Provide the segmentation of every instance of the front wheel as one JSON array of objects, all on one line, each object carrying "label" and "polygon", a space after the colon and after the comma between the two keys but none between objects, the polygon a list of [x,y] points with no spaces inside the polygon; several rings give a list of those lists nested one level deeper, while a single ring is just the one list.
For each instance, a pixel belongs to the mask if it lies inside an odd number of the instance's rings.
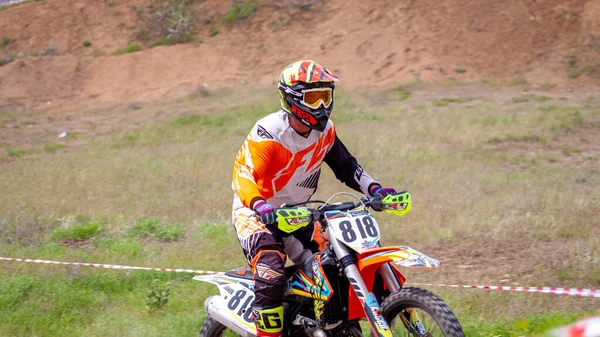
[{"label": "front wheel", "polygon": [[230,330],[226,327],[220,323],[209,316],[205,321],[203,326],[200,332],[200,337],[227,337],[240,336],[240,335]]},{"label": "front wheel", "polygon": [[464,333],[458,320],[450,308],[444,301],[434,294],[424,289],[408,287],[410,288],[403,288],[387,297],[383,302],[381,306],[384,316],[389,324],[394,336],[423,337],[465,337]]}]

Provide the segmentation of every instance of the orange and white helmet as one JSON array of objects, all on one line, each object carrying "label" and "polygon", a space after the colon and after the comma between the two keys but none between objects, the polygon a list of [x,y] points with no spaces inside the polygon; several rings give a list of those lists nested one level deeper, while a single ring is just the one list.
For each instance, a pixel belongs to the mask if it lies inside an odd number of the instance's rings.
[{"label": "orange and white helmet", "polygon": [[333,93],[335,85],[334,82],[341,79],[316,62],[311,60],[301,60],[289,65],[282,71],[278,85],[279,93],[280,91],[282,109],[312,129],[321,132],[325,129],[330,115],[333,108]]}]

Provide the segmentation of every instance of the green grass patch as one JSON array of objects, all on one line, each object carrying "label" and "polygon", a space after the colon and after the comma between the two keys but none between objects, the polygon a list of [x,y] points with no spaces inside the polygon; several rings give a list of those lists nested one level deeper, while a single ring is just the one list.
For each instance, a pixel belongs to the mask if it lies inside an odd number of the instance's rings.
[{"label": "green grass patch", "polygon": [[0,48],[5,48],[12,40],[8,37],[5,36],[0,39]]},{"label": "green grass patch", "polygon": [[218,28],[214,25],[211,25],[210,27],[209,36],[214,37],[212,36],[216,36],[219,32]]},{"label": "green grass patch", "polygon": [[433,102],[434,106],[441,107],[447,106],[452,103],[461,103],[468,102],[473,100],[473,98],[441,98],[443,99],[436,100]]},{"label": "green grass patch", "polygon": [[500,319],[493,323],[477,322],[463,322],[463,329],[466,336],[473,337],[506,337],[529,336],[538,336],[551,330],[574,322],[583,317],[583,313],[566,313],[552,312],[530,316],[514,320],[510,320]]},{"label": "green grass patch", "polygon": [[555,111],[563,109],[564,107],[556,105],[545,105],[543,106],[539,106],[538,109],[539,110],[543,112]]},{"label": "green grass patch", "polygon": [[492,87],[502,87],[504,84],[505,83],[500,80],[494,79],[485,79],[480,82],[482,83]]},{"label": "green grass patch", "polygon": [[147,47],[149,48],[153,48],[158,46],[179,44],[188,43],[194,41],[194,39],[193,35],[189,34],[180,34],[175,38],[167,37],[163,37],[152,42],[148,43]]},{"label": "green grass patch", "polygon": [[[130,274],[119,271],[91,272],[91,271],[73,277],[25,275],[5,276],[0,279],[0,315],[5,321],[0,326],[0,335],[5,336],[141,336],[155,337],[164,336],[193,336],[197,334],[205,318],[200,298],[206,296],[206,287],[198,282],[192,282],[190,277],[169,279],[165,274],[137,271]],[[169,284],[169,300],[164,302],[165,284]],[[147,302],[156,310],[148,310]]]},{"label": "green grass patch", "polygon": [[58,143],[49,143],[44,146],[44,148],[45,152],[50,153],[56,152],[58,150],[66,147],[66,145]]},{"label": "green grass patch", "polygon": [[136,52],[142,50],[141,46],[139,44],[135,43],[132,43],[123,48],[115,50],[113,54],[116,55],[122,55],[124,54]]},{"label": "green grass patch", "polygon": [[58,228],[52,231],[50,238],[55,241],[64,241],[69,240],[80,241],[84,241],[97,236],[103,233],[104,229],[103,224],[97,221],[88,221],[90,222],[79,223],[67,228]]},{"label": "green grass patch", "polygon": [[578,69],[574,68],[570,68],[566,70],[568,71],[567,72],[568,78],[573,79],[578,79],[581,74],[581,73]]},{"label": "green grass patch", "polygon": [[466,69],[464,67],[458,66],[456,67],[454,67],[453,70],[457,73],[458,73],[462,74],[466,72]]},{"label": "green grass patch", "polygon": [[494,137],[489,140],[488,139],[488,143],[493,144],[497,144],[507,142],[536,142],[540,141],[540,136],[536,135],[528,134],[516,134],[511,133],[507,134],[503,135],[505,136]]},{"label": "green grass patch", "polygon": [[28,154],[28,151],[14,147],[10,146],[6,148],[5,147],[6,154],[10,157],[17,158],[22,157]]},{"label": "green grass patch", "polygon": [[518,76],[509,82],[509,85],[514,86],[516,86],[527,85],[528,83],[527,79],[523,76]]},{"label": "green grass patch", "polygon": [[514,103],[522,103],[527,102],[531,99],[530,98],[529,96],[520,96],[518,97],[514,97],[510,100]]},{"label": "green grass patch", "polygon": [[226,23],[232,24],[239,20],[248,18],[254,14],[256,10],[256,2],[253,0],[241,0],[235,2],[229,9],[223,18]]},{"label": "green grass patch", "polygon": [[400,85],[391,89],[386,92],[386,96],[389,98],[397,99],[403,101],[409,99],[411,96],[411,91],[408,90],[407,87],[408,86]]},{"label": "green grass patch", "polygon": [[137,222],[127,230],[128,235],[143,238],[153,238],[162,241],[176,241],[185,235],[185,230],[183,224],[161,224],[158,220],[150,219],[145,219]]}]

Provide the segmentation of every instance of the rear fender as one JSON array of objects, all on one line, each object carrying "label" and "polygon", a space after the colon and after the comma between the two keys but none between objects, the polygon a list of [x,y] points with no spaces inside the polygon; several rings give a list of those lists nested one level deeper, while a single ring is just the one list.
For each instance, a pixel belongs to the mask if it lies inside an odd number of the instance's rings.
[{"label": "rear fender", "polygon": [[205,310],[221,323],[232,328],[239,333],[244,331],[244,335],[256,335],[256,329],[252,318],[251,306],[254,300],[254,283],[229,276],[220,273],[218,274],[202,276],[197,275],[192,279],[214,284],[218,287],[220,295],[210,296],[205,303]]},{"label": "rear fender", "polygon": [[193,280],[204,282],[216,285],[219,289],[221,291],[223,285],[234,284],[239,284],[253,291],[254,289],[254,282],[250,280],[234,277],[229,276],[224,273],[215,273],[217,274],[203,275],[197,275],[193,277]]}]

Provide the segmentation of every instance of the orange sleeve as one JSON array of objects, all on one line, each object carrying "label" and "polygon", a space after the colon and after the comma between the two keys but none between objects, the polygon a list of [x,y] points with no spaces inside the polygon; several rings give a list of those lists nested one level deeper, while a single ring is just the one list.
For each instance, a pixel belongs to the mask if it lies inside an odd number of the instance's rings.
[{"label": "orange sleeve", "polygon": [[268,168],[271,160],[275,143],[273,140],[266,140],[262,139],[258,141],[253,141],[249,135],[238,152],[235,160],[233,172],[232,183],[234,189],[238,195],[244,206],[249,207],[251,202],[257,197],[267,199],[261,193],[259,183],[261,183]]}]

